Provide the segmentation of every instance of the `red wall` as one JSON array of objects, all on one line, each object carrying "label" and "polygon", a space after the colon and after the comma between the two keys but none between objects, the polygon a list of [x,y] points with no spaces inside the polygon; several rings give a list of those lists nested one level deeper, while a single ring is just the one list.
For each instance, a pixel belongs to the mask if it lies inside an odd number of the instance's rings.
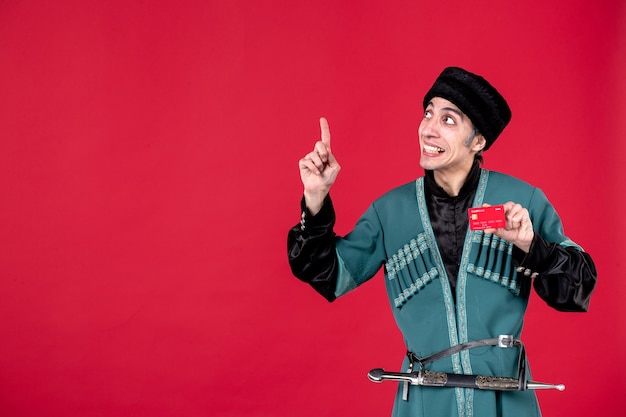
[{"label": "red wall", "polygon": [[404,349],[384,295],[382,276],[331,305],[290,275],[286,257],[286,231],[299,220],[300,185],[297,163],[318,138],[318,116],[329,117],[335,153],[343,168],[333,193],[338,213],[337,232],[346,233],[376,195],[419,176],[416,133],[423,95],[443,66],[458,65],[484,75],[505,94],[513,110],[513,121],[486,156],[486,168],[505,171],[540,186],[559,210],[569,235],[594,256],[600,282],[588,314],[560,314],[533,296],[524,335],[536,379],[566,383],[567,391],[538,393],[545,416],[604,416],[621,414],[625,360],[625,243],[624,158],[626,154],[626,10],[624,1],[375,1],[356,2],[316,1],[0,1],[0,416],[318,416],[389,415],[395,386],[367,382],[366,373],[372,367],[398,368]]}]

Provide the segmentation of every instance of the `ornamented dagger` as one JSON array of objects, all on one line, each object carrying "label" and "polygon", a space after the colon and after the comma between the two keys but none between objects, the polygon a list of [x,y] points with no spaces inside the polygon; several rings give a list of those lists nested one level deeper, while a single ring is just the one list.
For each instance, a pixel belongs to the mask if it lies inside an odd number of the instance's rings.
[{"label": "ornamented dagger", "polygon": [[407,373],[387,372],[380,368],[370,370],[367,377],[374,382],[380,383],[386,380],[402,382],[407,382],[412,385],[416,385],[434,387],[448,387],[471,388],[484,390],[515,391],[546,389],[554,389],[562,391],[566,388],[563,384],[551,384],[506,377],[473,375],[455,374],[422,370]]}]

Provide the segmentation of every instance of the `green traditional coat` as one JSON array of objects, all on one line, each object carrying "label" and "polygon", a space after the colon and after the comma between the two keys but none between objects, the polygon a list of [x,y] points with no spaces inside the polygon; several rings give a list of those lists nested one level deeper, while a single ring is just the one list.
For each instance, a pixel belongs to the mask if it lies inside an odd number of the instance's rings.
[{"label": "green traditional coat", "polygon": [[[350,234],[337,240],[336,249],[340,265],[335,295],[340,296],[369,280],[384,265],[386,288],[396,322],[404,337],[407,349],[421,358],[455,345],[474,340],[509,335],[520,337],[530,292],[530,278],[517,274],[512,255],[513,245],[493,235],[468,230],[466,237],[454,298],[429,219],[424,192],[424,179],[416,181],[399,187],[385,194],[371,205]],[[402,400],[402,388],[400,384],[392,416],[405,417],[451,417],[541,416],[534,391],[499,392],[457,388],[410,387],[408,401]],[[564,235],[560,219],[542,191],[522,181],[503,174],[482,170],[473,206],[480,206],[484,203],[495,205],[513,201],[528,209],[534,230],[549,242],[578,247]],[[428,370],[452,373],[516,377],[518,350],[495,347],[482,347],[462,352],[426,365]],[[405,358],[401,370],[407,372],[408,362]]]}]

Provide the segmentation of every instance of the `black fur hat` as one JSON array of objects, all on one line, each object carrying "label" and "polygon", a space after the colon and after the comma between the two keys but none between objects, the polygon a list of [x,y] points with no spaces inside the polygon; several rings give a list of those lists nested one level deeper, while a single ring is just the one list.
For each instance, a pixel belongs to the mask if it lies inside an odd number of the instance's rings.
[{"label": "black fur hat", "polygon": [[470,119],[476,128],[486,139],[485,151],[489,148],[500,134],[511,119],[511,111],[506,101],[498,91],[482,77],[457,67],[449,67],[444,69],[424,98],[423,105],[425,110],[433,97],[440,97],[453,103]]}]

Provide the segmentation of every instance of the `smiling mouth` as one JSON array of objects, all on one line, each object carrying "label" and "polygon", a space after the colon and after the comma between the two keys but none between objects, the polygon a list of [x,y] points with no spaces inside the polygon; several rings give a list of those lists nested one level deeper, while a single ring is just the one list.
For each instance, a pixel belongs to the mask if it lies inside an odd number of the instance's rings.
[{"label": "smiling mouth", "polygon": [[428,145],[424,145],[423,147],[426,152],[433,153],[443,153],[445,150],[441,148],[434,146]]}]

